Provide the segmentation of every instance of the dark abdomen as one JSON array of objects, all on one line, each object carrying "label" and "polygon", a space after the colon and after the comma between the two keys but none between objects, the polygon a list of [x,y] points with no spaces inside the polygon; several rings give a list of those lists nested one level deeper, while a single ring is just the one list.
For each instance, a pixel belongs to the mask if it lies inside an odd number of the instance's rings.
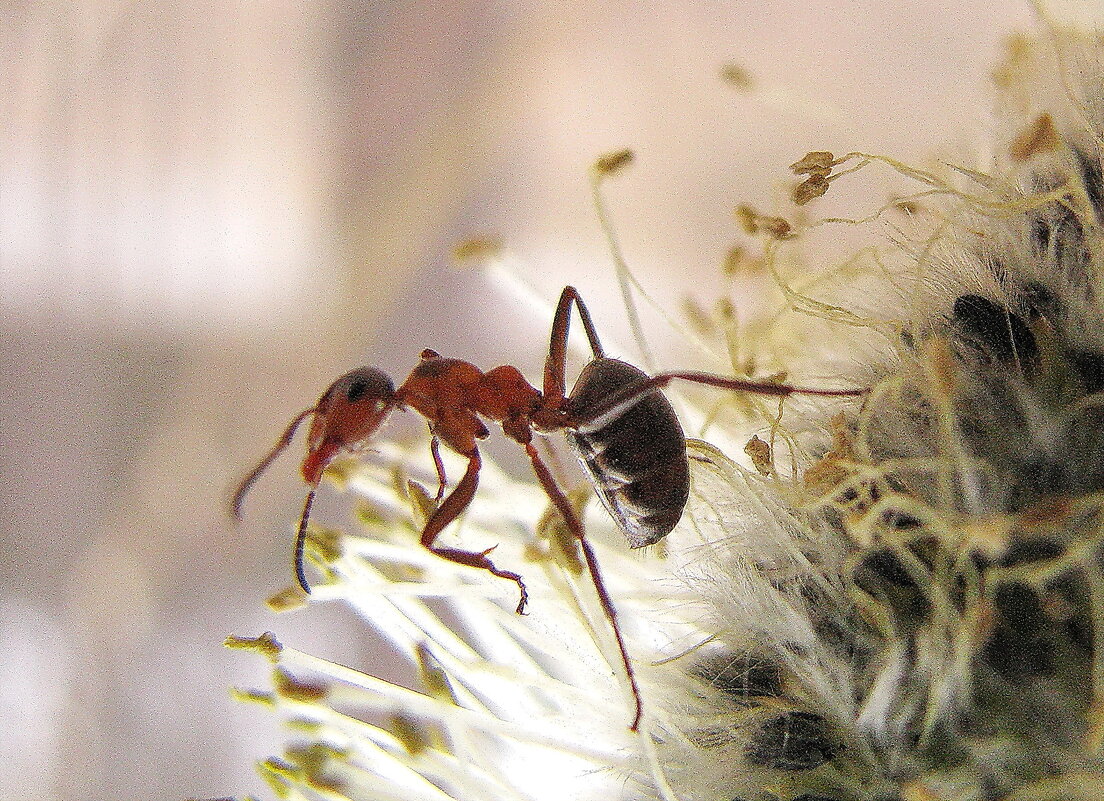
[{"label": "dark abdomen", "polygon": [[[629,407],[613,415],[608,414],[566,430],[567,439],[579,457],[603,503],[625,533],[632,548],[655,544],[672,530],[681,517],[689,492],[688,465],[684,433],[672,406],[660,390],[652,389],[635,399]],[[585,367],[565,404],[565,410],[573,416],[585,418],[590,410],[612,395],[648,379],[647,373],[617,359],[601,358],[593,361]]]}]

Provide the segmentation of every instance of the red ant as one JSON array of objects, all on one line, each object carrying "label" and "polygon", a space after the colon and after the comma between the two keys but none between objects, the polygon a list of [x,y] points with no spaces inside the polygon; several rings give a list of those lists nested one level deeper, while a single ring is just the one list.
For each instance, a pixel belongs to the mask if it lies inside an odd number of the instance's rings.
[{"label": "red ant", "polygon": [[[668,534],[679,521],[689,493],[689,472],[684,433],[673,409],[660,390],[676,378],[726,389],[783,397],[795,393],[825,396],[859,396],[867,390],[818,390],[741,380],[697,372],[668,372],[651,377],[629,364],[605,356],[588,310],[575,288],[568,286],[563,290],[554,317],[541,392],[527,382],[517,368],[503,365],[485,373],[466,361],[444,358],[429,348],[421,352],[421,360],[398,390],[388,376],[376,368],[358,368],[338,378],[314,405],[293,419],[275,446],[240,484],[233,498],[233,512],[240,520],[243,497],[258,477],[290,443],[299,424],[312,417],[302,475],[310,488],[301,514],[295,548],[295,571],[302,590],[311,592],[303,568],[304,545],[311,506],[324,469],[338,454],[360,449],[394,408],[412,408],[427,420],[431,433],[431,450],[439,483],[436,508],[423,527],[420,544],[438,556],[515,582],[521,594],[516,613],[523,614],[529,596],[520,575],[495,567],[488,553],[435,546],[436,537],[468,507],[476,492],[481,461],[477,442],[490,434],[480,417],[500,423],[504,434],[524,447],[538,480],[579,544],[602,607],[612,627],[636,705],[631,730],[638,730],[643,705],[614,608],[582,523],[533,444],[533,432],[563,431],[580,457],[599,496],[634,548],[654,544]],[[594,357],[583,370],[570,395],[566,395],[565,366],[571,308],[576,306]],[[440,442],[469,461],[463,478],[445,498],[446,477],[440,451]]]}]

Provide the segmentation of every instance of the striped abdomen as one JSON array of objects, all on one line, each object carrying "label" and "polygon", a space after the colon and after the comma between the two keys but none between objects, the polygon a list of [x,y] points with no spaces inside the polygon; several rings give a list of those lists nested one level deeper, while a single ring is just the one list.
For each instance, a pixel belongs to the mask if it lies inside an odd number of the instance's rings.
[{"label": "striped abdomen", "polygon": [[[625,409],[566,430],[567,439],[579,457],[604,505],[623,530],[633,548],[654,544],[668,534],[680,520],[689,492],[689,475],[684,433],[673,408],[659,389],[652,389],[638,397]],[[623,361],[601,357],[589,363],[582,372],[565,404],[565,410],[577,417],[586,417],[588,411],[612,395],[647,379],[648,375]]]}]

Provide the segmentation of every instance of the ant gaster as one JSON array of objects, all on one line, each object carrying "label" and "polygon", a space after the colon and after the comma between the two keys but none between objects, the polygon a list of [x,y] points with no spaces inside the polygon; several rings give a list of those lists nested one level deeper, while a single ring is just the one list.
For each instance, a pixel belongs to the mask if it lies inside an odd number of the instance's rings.
[{"label": "ant gaster", "polygon": [[[360,449],[393,409],[412,409],[427,420],[431,433],[431,450],[439,482],[436,508],[423,527],[420,543],[435,555],[515,582],[521,594],[516,613],[523,613],[529,597],[520,574],[497,568],[487,554],[434,545],[439,534],[465,510],[475,495],[481,463],[477,442],[490,434],[481,417],[499,423],[505,435],[523,446],[539,482],[579,544],[600,603],[612,627],[635,702],[632,730],[638,729],[643,706],[614,607],[580,520],[533,444],[533,433],[563,431],[582,461],[599,496],[634,548],[654,544],[668,534],[679,520],[688,497],[689,475],[684,434],[673,409],[660,390],[674,379],[766,395],[858,396],[866,389],[825,390],[801,389],[781,384],[753,382],[697,372],[669,372],[650,377],[631,365],[605,356],[587,308],[573,286],[563,289],[553,321],[541,392],[527,382],[515,366],[500,366],[485,373],[466,361],[444,358],[430,349],[422,351],[420,362],[397,390],[388,376],[376,368],[358,368],[338,378],[312,407],[297,415],[271,450],[239,486],[233,498],[233,511],[240,519],[243,497],[258,477],[290,443],[298,426],[309,416],[308,452],[300,471],[310,488],[301,514],[295,548],[295,572],[303,591],[310,592],[303,568],[303,554],[310,509],[324,469],[337,455]],[[572,305],[576,308],[594,356],[568,396],[565,385],[566,349]],[[440,453],[440,443],[469,460],[466,471],[456,487],[445,497],[446,477]]]}]

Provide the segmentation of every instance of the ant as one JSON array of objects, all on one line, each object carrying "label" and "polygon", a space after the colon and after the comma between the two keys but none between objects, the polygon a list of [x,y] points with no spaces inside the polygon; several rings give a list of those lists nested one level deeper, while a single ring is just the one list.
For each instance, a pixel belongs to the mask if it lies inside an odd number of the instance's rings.
[{"label": "ant", "polygon": [[[427,420],[431,434],[431,451],[439,482],[436,507],[421,531],[420,544],[438,556],[516,582],[521,596],[515,612],[523,615],[529,596],[520,574],[498,568],[489,558],[490,550],[475,552],[434,545],[438,535],[466,509],[475,495],[481,463],[477,442],[490,434],[480,417],[499,423],[504,434],[524,447],[538,481],[579,544],[604,613],[611,624],[635,702],[635,716],[629,729],[636,732],[644,710],[615,609],[582,523],[533,444],[533,434],[563,431],[581,460],[601,500],[635,549],[656,543],[668,534],[680,519],[689,494],[689,472],[684,433],[671,404],[660,390],[676,379],[732,390],[784,397],[789,395],[860,396],[866,389],[817,390],[737,379],[699,372],[669,372],[651,376],[622,361],[606,357],[587,308],[573,286],[563,289],[554,317],[541,391],[529,384],[515,366],[499,366],[485,373],[466,361],[441,357],[435,350],[422,350],[420,361],[398,390],[385,372],[364,366],[339,377],[314,405],[293,419],[274,447],[244,479],[233,496],[233,512],[240,520],[243,498],[260,474],[287,448],[300,424],[310,416],[307,453],[300,470],[309,489],[299,522],[294,559],[297,579],[304,592],[311,592],[302,565],[310,509],[324,469],[337,455],[361,449],[393,409],[413,409]],[[565,381],[566,350],[572,306],[579,315],[593,355],[568,396]],[[441,443],[468,460],[466,472],[446,498],[446,475],[440,453]]]}]

